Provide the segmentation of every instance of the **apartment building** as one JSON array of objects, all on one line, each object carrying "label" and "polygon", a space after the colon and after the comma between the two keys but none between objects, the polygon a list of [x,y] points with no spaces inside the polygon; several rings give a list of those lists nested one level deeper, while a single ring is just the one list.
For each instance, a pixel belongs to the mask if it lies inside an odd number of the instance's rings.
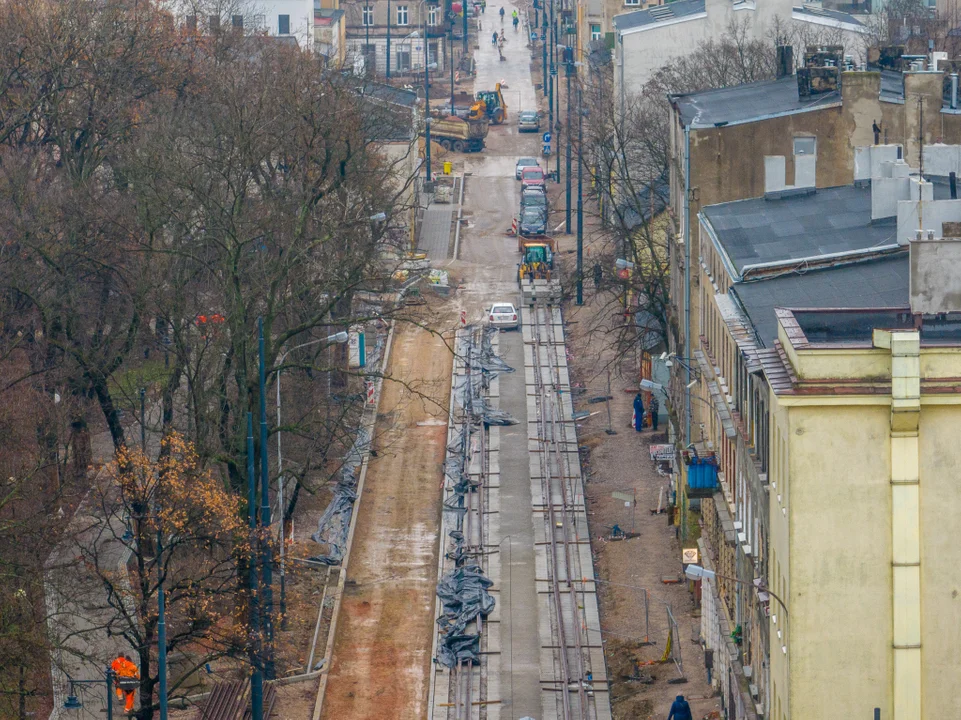
[{"label": "apartment building", "polygon": [[449,72],[451,47],[450,38],[452,22],[455,39],[462,38],[461,17],[452,19],[445,3],[436,4],[403,0],[354,0],[338,4],[345,14],[347,54],[359,72],[366,71],[381,77],[402,78],[424,73],[425,62],[438,65],[430,72],[441,74]]},{"label": "apartment building", "polygon": [[798,35],[804,37],[822,37],[818,42],[843,46],[845,53],[853,56],[857,63],[863,59],[868,28],[853,16],[846,13],[818,8],[792,0],[677,0],[666,5],[620,13],[612,18],[615,95],[638,93],[658,69],[674,60],[690,53],[699,43],[709,40],[719,40],[735,26],[747,39],[769,41],[775,24],[781,24],[785,30],[796,29]]}]

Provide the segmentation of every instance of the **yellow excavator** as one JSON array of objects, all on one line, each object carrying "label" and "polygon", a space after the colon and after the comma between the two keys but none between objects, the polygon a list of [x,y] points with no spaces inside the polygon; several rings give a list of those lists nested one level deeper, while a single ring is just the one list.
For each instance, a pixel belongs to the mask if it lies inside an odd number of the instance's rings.
[{"label": "yellow excavator", "polygon": [[522,240],[520,244],[522,255],[522,261],[519,266],[518,281],[522,284],[525,279],[530,280],[541,279],[550,280],[553,268],[554,242],[551,238],[543,240]]},{"label": "yellow excavator", "polygon": [[494,91],[479,91],[475,92],[475,98],[478,102],[470,109],[473,113],[477,107],[477,112],[481,111],[477,106],[483,103],[483,111],[493,124],[501,124],[507,121],[507,105],[501,90],[501,83],[496,83]]}]

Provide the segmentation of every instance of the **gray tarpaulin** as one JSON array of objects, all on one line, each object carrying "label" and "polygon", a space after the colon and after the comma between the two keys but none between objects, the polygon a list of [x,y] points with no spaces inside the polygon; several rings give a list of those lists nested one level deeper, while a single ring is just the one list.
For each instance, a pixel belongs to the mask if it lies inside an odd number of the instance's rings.
[{"label": "gray tarpaulin", "polygon": [[356,491],[360,469],[364,458],[369,450],[370,442],[369,432],[362,426],[354,443],[344,459],[344,463],[340,471],[340,478],[335,488],[333,497],[318,522],[318,531],[311,536],[312,541],[328,545],[328,552],[323,555],[312,556],[311,560],[331,565],[339,565],[343,558],[354,503],[356,499]]},{"label": "gray tarpaulin", "polygon": [[455,562],[455,568],[446,573],[438,582],[437,593],[443,604],[443,613],[438,619],[441,634],[436,660],[446,667],[454,667],[459,662],[475,663],[479,661],[480,636],[465,633],[467,625],[479,615],[486,616],[494,609],[494,598],[486,591],[492,584],[479,565],[465,565],[470,556],[466,547],[463,526],[468,494],[475,491],[479,480],[470,476],[471,461],[480,444],[476,439],[486,426],[516,424],[516,420],[507,413],[493,407],[487,402],[486,391],[492,378],[502,372],[514,372],[512,368],[494,353],[491,344],[492,331],[484,331],[479,347],[473,341],[473,332],[463,332],[458,337],[456,351],[471,372],[455,377],[453,390],[455,403],[463,411],[462,424],[456,428],[448,445],[445,466],[445,486],[452,491],[443,506],[445,525],[448,529],[448,549],[445,556]]},{"label": "gray tarpaulin", "polygon": [[453,667],[458,660],[476,662],[479,650],[479,637],[465,634],[466,625],[480,615],[487,616],[494,608],[494,599],[486,590],[492,585],[492,581],[485,577],[481,568],[475,564],[453,569],[445,574],[438,583],[437,594],[442,601],[443,613],[438,620],[440,628],[441,642],[438,648],[438,661],[447,667]]}]

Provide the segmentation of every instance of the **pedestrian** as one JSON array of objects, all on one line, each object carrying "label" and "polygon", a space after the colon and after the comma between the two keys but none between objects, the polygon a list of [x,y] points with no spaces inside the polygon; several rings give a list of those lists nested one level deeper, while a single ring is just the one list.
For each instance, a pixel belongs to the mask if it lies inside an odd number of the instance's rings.
[{"label": "pedestrian", "polygon": [[594,280],[595,290],[599,290],[602,281],[603,273],[601,264],[599,262],[595,262],[593,269],[593,276]]},{"label": "pedestrian", "polygon": [[651,399],[649,404],[648,411],[650,416],[651,426],[652,430],[656,432],[658,427],[659,402],[656,395],[652,393]]},{"label": "pedestrian", "polygon": [[519,18],[515,15],[512,22],[513,22],[513,27],[516,33],[519,23]]},{"label": "pedestrian", "polygon": [[481,3],[481,12],[483,15],[486,11],[486,0],[485,1]]},{"label": "pedestrian", "polygon": [[669,715],[667,720],[693,720],[692,713],[689,705],[683,695],[678,695],[672,704]]},{"label": "pedestrian", "polygon": [[880,141],[881,128],[875,119],[872,124],[872,129],[874,137],[874,144],[877,145],[881,142]]},{"label": "pedestrian", "polygon": [[495,30],[492,35],[492,45],[497,45],[498,39],[498,34]]},{"label": "pedestrian", "polygon": [[634,399],[633,406],[632,425],[637,432],[641,432],[643,429],[643,422],[644,408],[642,396],[639,391]]},{"label": "pedestrian", "polygon": [[499,11],[500,18],[502,23],[505,16],[505,10],[502,6]]},{"label": "pedestrian", "polygon": [[512,18],[517,19],[518,17],[518,13],[516,9],[514,9],[512,13]]}]

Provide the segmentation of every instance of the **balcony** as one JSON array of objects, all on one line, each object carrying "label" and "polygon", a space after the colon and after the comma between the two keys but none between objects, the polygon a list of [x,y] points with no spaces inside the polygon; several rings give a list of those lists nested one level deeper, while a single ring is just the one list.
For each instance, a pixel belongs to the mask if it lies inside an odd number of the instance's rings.
[{"label": "balcony", "polygon": [[708,457],[690,456],[685,452],[685,462],[687,466],[687,497],[692,498],[710,498],[719,490],[718,471],[718,459],[713,456]]}]

